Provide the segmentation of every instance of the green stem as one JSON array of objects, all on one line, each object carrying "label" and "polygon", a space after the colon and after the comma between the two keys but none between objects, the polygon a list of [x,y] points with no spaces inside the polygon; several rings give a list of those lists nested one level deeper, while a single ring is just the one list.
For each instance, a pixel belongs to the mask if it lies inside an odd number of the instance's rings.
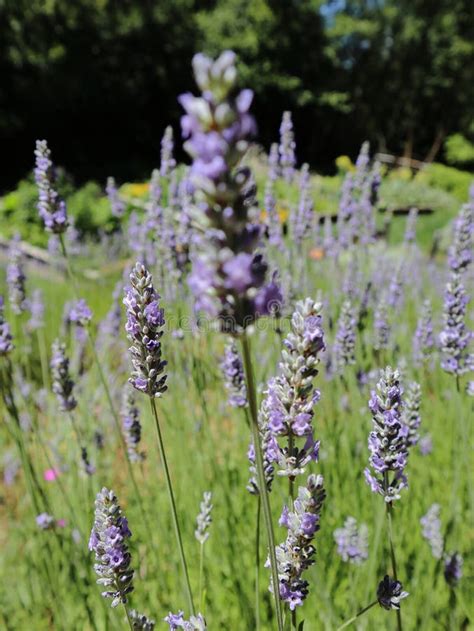
[{"label": "green stem", "polygon": [[247,393],[251,416],[251,424],[255,453],[255,459],[257,467],[258,486],[262,500],[262,505],[269,549],[269,554],[271,569],[274,601],[278,627],[279,631],[283,631],[283,623],[279,590],[278,568],[276,558],[275,541],[272,522],[272,517],[268,491],[265,481],[263,458],[261,446],[256,396],[256,391],[254,379],[249,340],[245,331],[241,337],[244,367],[247,384]]},{"label": "green stem", "polygon": [[199,600],[200,612],[202,613],[204,612],[203,593],[203,577],[204,555],[204,546],[201,542],[200,547],[200,551],[199,574]]},{"label": "green stem", "polygon": [[255,547],[255,557],[256,561],[255,572],[255,609],[256,627],[256,631],[259,631],[260,627],[260,526],[261,500],[260,495],[258,495],[257,502],[256,530]]},{"label": "green stem", "polygon": [[157,435],[159,451],[165,475],[166,483],[175,533],[183,572],[185,580],[187,594],[189,607],[192,615],[194,615],[194,606],[187,564],[181,535],[176,506],[171,479],[167,462],[161,429],[154,397],[150,397],[150,403],[155,423]]},{"label": "green stem", "polygon": [[346,628],[352,624],[361,616],[377,604],[378,601],[375,601],[370,604],[361,610],[355,615],[344,623],[343,625],[339,627],[337,631],[341,631]]},{"label": "green stem", "polygon": [[130,617],[130,616],[127,605],[124,602],[124,607],[126,614],[128,625],[130,629],[130,631],[134,631],[133,623]]},{"label": "green stem", "polygon": [[[398,579],[396,558],[393,543],[392,518],[392,506],[391,502],[387,503],[387,507],[386,511],[388,523],[388,532],[390,549],[390,553],[392,566],[393,576],[396,582]],[[397,608],[397,627],[398,631],[402,631],[402,625],[401,610]]]}]

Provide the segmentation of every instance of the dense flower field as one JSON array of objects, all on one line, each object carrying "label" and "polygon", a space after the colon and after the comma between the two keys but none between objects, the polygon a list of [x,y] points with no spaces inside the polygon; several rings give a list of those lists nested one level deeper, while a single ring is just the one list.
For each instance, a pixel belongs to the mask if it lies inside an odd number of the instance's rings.
[{"label": "dense flower field", "polygon": [[[337,217],[319,217],[314,210],[308,165],[297,168],[297,151],[290,112],[283,114],[279,141],[270,150],[262,205],[257,204],[255,178],[245,159],[256,131],[250,90],[239,90],[235,56],[227,50],[216,61],[197,54],[192,65],[200,95],[182,94],[182,132],[192,166],[176,165],[171,127],[163,136],[160,168],[153,172],[147,194],[128,217],[126,202],[112,176],[107,183],[106,194],[121,228],[112,241],[104,237],[104,259],[125,271],[114,287],[100,275],[88,280],[65,202],[58,193],[52,152],[44,139],[36,143],[35,168],[39,212],[56,253],[54,268],[41,271],[25,259],[20,241],[12,239],[0,311],[0,346],[2,437],[2,568],[1,627],[14,630],[221,629],[335,630],[344,628],[416,630],[467,629],[474,619],[472,581],[472,414],[474,389],[469,304],[472,281],[474,188],[453,223],[447,255],[419,248],[417,236],[423,221],[414,207],[407,216],[403,242],[388,246],[387,237],[393,217],[379,213],[380,168],[364,145],[341,190]],[[296,184],[299,197],[282,219],[280,192]]]}]

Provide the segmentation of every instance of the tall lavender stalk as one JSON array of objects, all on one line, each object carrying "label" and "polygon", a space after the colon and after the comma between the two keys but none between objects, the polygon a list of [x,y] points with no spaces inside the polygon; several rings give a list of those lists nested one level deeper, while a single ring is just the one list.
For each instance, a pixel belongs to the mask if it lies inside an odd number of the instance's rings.
[{"label": "tall lavender stalk", "polygon": [[296,145],[294,138],[293,126],[291,112],[285,111],[282,118],[280,129],[280,143],[279,147],[280,163],[281,172],[283,177],[287,183],[291,183],[294,176],[296,161],[295,151]]},{"label": "tall lavender stalk", "polygon": [[22,261],[22,254],[20,248],[20,238],[18,234],[12,239],[9,252],[9,259],[6,270],[6,278],[9,291],[9,300],[12,311],[18,316],[27,309],[28,303],[26,296],[25,283],[26,279],[23,268]]},{"label": "tall lavender stalk", "polygon": [[[277,567],[271,510],[266,483],[258,420],[258,408],[249,339],[246,330],[259,316],[272,313],[281,301],[280,291],[274,282],[265,283],[267,267],[261,254],[256,253],[261,231],[257,222],[258,214],[254,197],[255,189],[250,171],[239,164],[248,146],[248,139],[255,129],[255,122],[249,111],[253,96],[250,90],[237,91],[237,74],[235,53],[227,50],[215,61],[201,54],[194,56],[193,63],[195,79],[202,93],[200,98],[187,93],[179,99],[187,114],[182,119],[183,134],[187,139],[185,148],[193,159],[190,175],[199,207],[195,209],[194,220],[201,235],[192,259],[193,270],[188,282],[196,299],[196,308],[219,320],[220,329],[240,337],[242,344],[243,359],[259,483],[268,541],[274,584],[278,583]],[[280,599],[275,591],[275,607],[279,631],[283,629]]]},{"label": "tall lavender stalk", "polygon": [[148,395],[157,433],[157,438],[160,456],[165,476],[171,512],[180,559],[184,576],[186,589],[190,610],[194,615],[194,606],[187,565],[173,490],[159,418],[155,402],[167,390],[165,368],[167,362],[162,359],[161,344],[161,339],[165,322],[163,309],[159,305],[160,296],[156,292],[153,286],[152,277],[144,266],[138,262],[130,275],[130,288],[126,289],[124,301],[127,312],[126,332],[131,345],[129,350],[131,357],[133,368],[129,381],[135,389]]},{"label": "tall lavender stalk", "polygon": [[416,365],[427,365],[431,358],[434,347],[434,341],[431,304],[429,300],[425,300],[423,304],[420,316],[418,320],[412,343],[414,360]]},{"label": "tall lavender stalk", "polygon": [[269,239],[270,244],[275,246],[282,245],[283,241],[281,227],[276,205],[275,190],[275,184],[278,178],[278,146],[276,142],[271,145],[268,160],[268,173],[265,188],[264,205],[267,215],[267,219]]},{"label": "tall lavender stalk", "polygon": [[203,610],[203,580],[204,558],[204,545],[209,537],[209,531],[212,520],[211,514],[212,512],[212,493],[208,491],[203,493],[203,498],[200,504],[200,511],[197,516],[196,522],[195,537],[200,545],[199,584],[199,597],[200,609]]},{"label": "tall lavender stalk", "polygon": [[13,340],[9,323],[5,320],[4,315],[4,300],[2,295],[0,295],[0,357],[6,356],[14,349]]},{"label": "tall lavender stalk", "polygon": [[[407,479],[404,471],[408,456],[407,446],[408,428],[402,420],[402,395],[403,391],[400,385],[399,372],[388,366],[381,373],[376,390],[372,392],[369,404],[369,408],[373,416],[373,429],[369,436],[368,444],[370,453],[370,463],[373,473],[366,467],[365,472],[365,477],[373,492],[380,494],[384,497],[388,524],[388,535],[393,575],[397,582],[397,565],[393,543],[392,520],[392,508],[393,502],[400,499],[400,491],[407,486]],[[402,629],[401,613],[397,609],[397,622],[399,631]]]}]

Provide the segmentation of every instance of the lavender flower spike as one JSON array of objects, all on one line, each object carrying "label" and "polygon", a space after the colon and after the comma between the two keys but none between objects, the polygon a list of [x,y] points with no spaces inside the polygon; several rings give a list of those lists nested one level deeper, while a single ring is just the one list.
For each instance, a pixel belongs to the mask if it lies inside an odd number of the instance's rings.
[{"label": "lavender flower spike", "polygon": [[402,421],[405,425],[407,429],[407,446],[411,447],[417,444],[419,440],[419,429],[421,421],[420,413],[421,393],[420,385],[416,382],[410,382],[408,386],[404,401],[404,405],[402,413]]},{"label": "lavender flower spike", "polygon": [[374,314],[374,339],[373,346],[376,351],[387,349],[389,345],[391,328],[388,319],[387,303],[383,297],[382,297],[378,304]]},{"label": "lavender flower spike", "polygon": [[312,381],[318,373],[319,353],[325,348],[324,335],[321,325],[321,304],[308,298],[297,303],[291,321],[291,330],[284,342],[282,353],[282,360],[279,365],[279,375],[268,383],[267,402],[268,425],[271,435],[277,439],[282,436],[298,438],[305,437],[305,444],[299,449],[290,439],[287,447],[280,449],[278,460],[280,468],[279,475],[288,476],[292,481],[298,475],[304,473],[304,468],[310,461],[318,458],[319,443],[314,440],[312,424],[313,408],[320,397],[319,391],[314,389]]},{"label": "lavender flower spike", "polygon": [[69,322],[73,323],[81,327],[86,327],[90,322],[92,318],[92,312],[84,299],[80,299],[73,303],[69,311],[68,318]]},{"label": "lavender flower spike", "polygon": [[107,179],[106,188],[106,194],[110,203],[112,215],[119,218],[123,216],[125,212],[125,205],[124,201],[120,197],[116,183],[113,177],[109,176]]},{"label": "lavender flower spike", "polygon": [[35,289],[32,293],[31,299],[29,303],[30,318],[27,325],[29,331],[34,331],[43,327],[44,327],[44,311],[43,292],[39,289]]},{"label": "lavender flower spike", "polygon": [[474,205],[472,202],[463,206],[458,216],[454,222],[453,241],[448,253],[448,262],[450,267],[453,272],[463,274],[469,267],[472,261],[473,255],[474,213]]},{"label": "lavender flower spike", "polygon": [[74,382],[71,379],[69,371],[69,360],[66,356],[66,351],[65,344],[57,340],[53,343],[52,350],[51,366],[52,376],[52,389],[60,405],[60,409],[64,411],[71,411],[78,405],[73,395]]},{"label": "lavender flower spike", "polygon": [[96,563],[94,567],[96,573],[99,577],[97,583],[108,588],[101,594],[106,598],[112,598],[111,606],[115,607],[120,603],[127,603],[127,596],[133,589],[133,579],[134,571],[130,567],[131,556],[128,550],[127,541],[132,534],[129,529],[127,520],[123,515],[114,492],[104,487],[97,495],[95,503],[95,518],[89,541],[89,550],[95,553]]},{"label": "lavender flower spike", "polygon": [[166,383],[167,375],[163,373],[167,362],[162,359],[161,346],[161,339],[165,322],[163,309],[159,307],[159,296],[154,289],[151,275],[142,264],[137,263],[130,275],[131,287],[125,290],[124,302],[127,313],[127,322],[125,326],[128,338],[131,343],[129,350],[132,359],[133,369],[129,382],[138,390],[147,394],[152,397],[161,397],[167,388]]},{"label": "lavender flower spike", "polygon": [[175,168],[176,162],[173,157],[173,151],[174,147],[173,138],[173,130],[171,126],[167,126],[161,142],[161,154],[160,175],[163,177],[167,177],[171,171]]},{"label": "lavender flower spike", "polygon": [[373,470],[373,475],[367,467],[365,471],[365,477],[373,492],[381,494],[387,503],[400,499],[400,490],[407,486],[407,481],[404,471],[408,457],[407,446],[408,429],[401,419],[402,407],[402,389],[399,382],[399,372],[388,366],[381,374],[376,391],[372,391],[369,408],[373,416],[373,430],[369,436],[368,444],[370,453],[369,461]]},{"label": "lavender flower spike", "polygon": [[441,559],[443,555],[444,545],[444,540],[441,531],[440,508],[439,504],[434,503],[429,509],[425,515],[419,520],[422,527],[422,534],[424,539],[429,543],[433,557],[437,559]]},{"label": "lavender flower spike", "polygon": [[224,376],[226,389],[228,393],[228,403],[231,407],[242,408],[247,406],[247,395],[242,360],[236,346],[234,340],[230,340],[226,345],[223,359],[221,363],[221,369]]},{"label": "lavender flower spike", "polygon": [[170,613],[163,620],[169,624],[169,631],[175,631],[178,629],[182,629],[185,631],[207,631],[207,627],[204,618],[201,614],[197,614],[197,616],[193,616],[188,620],[184,620],[184,612],[180,611],[176,614]]},{"label": "lavender flower spike", "polygon": [[352,517],[347,517],[343,527],[339,528],[334,531],[334,538],[338,547],[338,553],[344,561],[354,564],[360,564],[368,558],[368,530],[365,524],[358,525],[356,519]]},{"label": "lavender flower spike", "polygon": [[400,609],[400,601],[408,596],[408,592],[403,591],[403,587],[400,581],[393,580],[387,574],[379,584],[377,591],[377,599],[381,607],[387,610],[393,609],[398,610]]},{"label": "lavender flower spike", "polygon": [[283,113],[280,129],[280,143],[279,148],[281,172],[286,182],[290,183],[293,179],[296,161],[295,152],[296,144],[294,140],[293,126],[291,112],[287,111]]},{"label": "lavender flower spike", "polygon": [[136,405],[135,395],[132,389],[128,387],[124,390],[121,413],[123,434],[127,448],[128,455],[131,462],[142,462],[145,458],[145,453],[139,449],[141,438],[141,432],[140,415],[139,410]]},{"label": "lavender flower spike", "polygon": [[355,363],[356,322],[354,310],[350,301],[346,300],[343,304],[339,318],[338,326],[334,348],[334,358],[336,370],[343,373],[344,367]]},{"label": "lavender flower spike", "polygon": [[291,611],[302,604],[308,594],[309,582],[302,578],[303,572],[313,565],[316,551],[312,541],[319,528],[320,514],[326,495],[322,476],[309,475],[306,485],[299,487],[298,496],[294,502],[294,508],[292,513],[285,506],[279,523],[288,529],[287,540],[276,548],[279,580],[279,590],[281,599],[288,604]]},{"label": "lavender flower spike", "polygon": [[414,360],[416,365],[427,364],[431,357],[434,347],[434,342],[431,304],[429,300],[425,300],[422,309],[420,317],[418,320],[417,325],[413,339],[413,348]]},{"label": "lavender flower spike", "polygon": [[202,501],[200,504],[200,511],[197,517],[196,523],[195,536],[198,542],[202,545],[206,542],[209,536],[209,528],[212,521],[211,512],[213,507],[211,502],[212,500],[212,492],[204,492]]},{"label": "lavender flower spike", "polygon": [[271,245],[280,245],[283,243],[281,226],[279,216],[277,211],[275,195],[275,185],[278,175],[278,144],[274,142],[271,146],[268,161],[268,174],[265,187],[264,204],[267,216],[267,220],[269,241]]},{"label": "lavender flower spike", "polygon": [[2,295],[0,295],[0,357],[8,355],[14,348],[12,340],[13,340],[8,322],[5,321],[4,316],[4,300]]},{"label": "lavender flower spike", "polygon": [[26,299],[25,282],[26,278],[23,270],[22,261],[22,255],[19,246],[20,237],[17,235],[12,239],[9,254],[9,261],[6,270],[6,278],[9,291],[9,300],[12,311],[18,315],[22,313],[26,310],[28,304]]},{"label": "lavender flower spike", "polygon": [[444,327],[439,336],[440,345],[442,357],[441,366],[446,372],[459,376],[474,369],[474,356],[469,353],[469,345],[473,337],[472,333],[467,327],[465,322],[467,307],[469,300],[459,274],[453,273],[450,281],[446,286],[443,318],[444,322]]},{"label": "lavender flower spike", "polygon": [[36,159],[36,165],[34,174],[39,194],[38,210],[47,231],[57,234],[65,233],[69,224],[67,216],[66,205],[55,189],[55,172],[53,164],[51,160],[51,153],[47,145],[46,140],[37,140],[35,153]]},{"label": "lavender flower spike", "polygon": [[[260,437],[260,441],[262,448],[264,471],[265,481],[268,492],[271,492],[274,475],[274,462],[278,461],[279,455],[279,447],[277,441],[272,435],[268,426],[269,410],[269,399],[265,398],[262,402],[258,417]],[[249,446],[247,454],[250,465],[249,468],[251,477],[247,486],[247,490],[254,495],[259,495],[258,477],[255,460],[255,449],[252,441]]]},{"label": "lavender flower spike", "polygon": [[195,222],[200,232],[192,259],[192,272],[189,278],[189,286],[196,299],[196,309],[204,311],[213,318],[218,317],[221,330],[232,333],[240,333],[261,315],[270,315],[281,302],[281,294],[275,282],[265,283],[267,267],[261,254],[255,253],[261,230],[255,205],[255,187],[249,169],[238,165],[248,146],[248,140],[255,130],[254,120],[249,111],[253,96],[250,90],[236,91],[237,74],[235,53],[226,50],[215,62],[199,53],[193,60],[195,79],[202,92],[202,98],[186,94],[179,97],[186,114],[182,119],[183,136],[188,139],[183,146],[193,159],[190,171],[190,180],[196,190]]},{"label": "lavender flower spike", "polygon": [[132,623],[133,631],[154,631],[155,627],[155,620],[148,618],[143,614],[139,613],[135,610],[128,610],[129,617]]}]

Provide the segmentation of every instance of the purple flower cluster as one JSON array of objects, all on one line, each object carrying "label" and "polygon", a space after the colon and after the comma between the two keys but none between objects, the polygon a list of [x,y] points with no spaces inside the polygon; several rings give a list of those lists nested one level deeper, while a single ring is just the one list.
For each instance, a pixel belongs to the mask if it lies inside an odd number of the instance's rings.
[{"label": "purple flower cluster", "polygon": [[399,380],[399,372],[389,366],[382,371],[376,391],[372,391],[369,403],[369,408],[373,416],[373,430],[369,435],[368,445],[370,453],[369,460],[373,470],[373,475],[367,467],[365,471],[365,477],[373,492],[381,494],[387,503],[400,499],[400,490],[408,485],[404,471],[408,458],[407,443],[408,429],[402,419],[402,390]]},{"label": "purple flower cluster", "polygon": [[230,340],[226,345],[223,359],[221,363],[221,368],[224,378],[225,387],[228,393],[228,403],[231,407],[240,408],[247,406],[247,394],[243,367],[242,360],[238,351],[234,340]]},{"label": "purple flower cluster", "polygon": [[342,559],[347,562],[354,564],[360,564],[368,558],[368,527],[364,524],[358,525],[356,519],[352,517],[347,517],[342,528],[339,528],[334,531],[334,538],[337,544],[338,552]]},{"label": "purple flower cluster", "polygon": [[279,591],[281,599],[288,604],[291,611],[302,604],[308,594],[309,583],[301,576],[313,564],[316,551],[312,542],[316,533],[320,528],[319,524],[321,511],[326,495],[322,476],[309,475],[307,479],[306,485],[298,488],[298,495],[293,504],[293,511],[289,511],[285,505],[280,520],[279,524],[288,530],[286,541],[276,547],[279,582]]},{"label": "purple flower cluster", "polygon": [[36,516],[36,523],[39,529],[44,530],[49,530],[55,527],[56,521],[54,517],[45,512],[44,512]]},{"label": "purple flower cluster", "polygon": [[22,259],[22,254],[19,246],[20,238],[18,235],[12,239],[9,252],[9,259],[6,270],[6,277],[9,293],[9,300],[12,311],[18,315],[22,313],[27,309],[28,303],[26,297],[25,284],[26,278],[23,270]]},{"label": "purple flower cluster", "polygon": [[129,350],[132,359],[133,369],[129,382],[138,390],[147,394],[151,397],[160,397],[167,388],[166,383],[167,375],[163,374],[166,363],[162,358],[161,339],[165,322],[163,309],[159,305],[160,297],[154,289],[151,275],[142,264],[137,263],[130,275],[131,287],[125,290],[124,302],[127,313],[127,321],[125,327],[128,339],[131,343]]},{"label": "purple flower cluster", "polygon": [[356,327],[357,323],[353,307],[350,301],[346,299],[342,306],[338,322],[336,337],[333,350],[334,354],[334,362],[336,371],[342,373],[347,365],[355,364]]},{"label": "purple flower cluster", "polygon": [[141,432],[140,413],[137,407],[134,392],[129,387],[124,390],[121,412],[122,428],[129,458],[131,462],[142,462],[145,458],[145,453],[139,450],[141,438]]},{"label": "purple flower cluster", "polygon": [[176,162],[173,157],[174,144],[173,139],[173,130],[171,126],[167,126],[164,133],[161,143],[161,151],[160,174],[163,177],[167,177],[170,173],[176,166]]},{"label": "purple flower cluster", "polygon": [[293,228],[295,244],[299,247],[304,239],[304,238],[308,236],[312,223],[314,207],[313,200],[311,194],[310,182],[309,165],[305,163],[301,168],[299,184],[299,200]]},{"label": "purple flower cluster", "polygon": [[[266,397],[262,402],[258,417],[260,440],[262,450],[265,481],[268,492],[271,491],[274,475],[274,463],[278,461],[280,453],[278,444],[274,436],[273,437],[268,425],[270,400]],[[247,454],[249,462],[250,477],[247,489],[251,494],[255,495],[259,494],[258,478],[255,457],[255,448],[253,442],[250,442]]]},{"label": "purple flower cluster", "polygon": [[[280,470],[278,474],[288,476],[292,481],[298,475],[304,473],[304,467],[312,460],[318,460],[319,441],[315,441],[312,428],[313,408],[320,397],[319,391],[314,389],[313,380],[318,373],[319,353],[325,348],[324,335],[322,328],[321,304],[308,298],[297,303],[291,319],[291,330],[284,342],[278,376],[269,381],[266,393],[266,412],[268,416],[268,427],[271,434],[277,439],[284,436],[288,437],[288,446],[281,448],[278,458]],[[305,437],[305,442],[302,448],[298,448],[293,439]]]},{"label": "purple flower cluster", "polygon": [[248,113],[253,97],[251,90],[236,91],[237,72],[234,53],[226,51],[215,62],[201,54],[194,56],[193,64],[196,81],[202,92],[202,97],[185,94],[179,99],[187,114],[182,118],[183,135],[188,138],[184,146],[193,159],[189,178],[196,190],[197,211],[196,218],[201,235],[196,244],[189,284],[196,299],[196,308],[205,312],[212,317],[219,317],[222,330],[235,333],[250,325],[259,316],[272,313],[281,304],[281,294],[275,282],[265,283],[267,267],[261,254],[254,253],[261,233],[254,204],[255,187],[249,169],[237,166],[248,146],[248,139],[255,129],[254,118]]},{"label": "purple flower cluster", "polygon": [[106,194],[110,203],[112,215],[118,218],[123,217],[125,210],[125,205],[124,201],[120,197],[116,183],[113,177],[109,176],[107,179],[106,188]]},{"label": "purple flower cluster", "polygon": [[51,153],[47,145],[46,140],[37,140],[35,149],[36,165],[34,173],[39,195],[38,210],[47,231],[57,234],[63,233],[67,230],[68,224],[68,220],[65,202],[60,198],[58,193],[55,189],[55,172],[53,164],[51,160]]},{"label": "purple flower cluster", "polygon": [[4,300],[2,295],[0,295],[0,357],[8,355],[12,351],[14,347],[9,323],[5,321],[4,316]]},{"label": "purple flower cluster", "polygon": [[280,142],[279,147],[280,165],[281,173],[286,182],[291,183],[294,176],[296,161],[295,151],[296,145],[294,138],[293,125],[291,112],[284,111],[280,127]]},{"label": "purple flower cluster", "polygon": [[71,411],[77,406],[77,402],[73,395],[74,383],[70,376],[69,369],[69,360],[66,356],[66,346],[57,339],[52,346],[51,366],[52,378],[52,388],[53,392],[56,396],[62,411]]},{"label": "purple flower cluster", "polygon": [[180,611],[176,614],[170,613],[163,620],[169,624],[169,631],[175,631],[178,629],[182,629],[185,631],[206,631],[207,627],[204,618],[201,614],[197,614],[197,616],[191,616],[189,620],[184,620],[184,611]]},{"label": "purple flower cluster", "polygon": [[442,357],[441,366],[446,372],[459,376],[474,369],[474,356],[469,353],[469,346],[474,334],[467,328],[465,320],[469,298],[466,293],[459,273],[453,273],[450,281],[446,286],[444,301],[444,325],[439,337],[440,348]]},{"label": "purple flower cluster", "polygon": [[426,364],[430,361],[434,347],[434,341],[431,304],[429,300],[425,300],[423,304],[420,316],[418,320],[417,325],[413,339],[413,352],[414,360],[416,365]]},{"label": "purple flower cluster", "polygon": [[422,536],[429,543],[433,557],[437,559],[441,559],[443,555],[444,545],[444,539],[441,530],[440,508],[439,504],[434,503],[429,509],[425,515],[419,520],[422,527]]},{"label": "purple flower cluster", "polygon": [[68,321],[77,325],[81,327],[86,327],[90,322],[92,318],[92,312],[84,299],[79,299],[71,305],[68,315]]},{"label": "purple flower cluster", "polygon": [[400,608],[400,601],[409,595],[407,592],[403,591],[403,587],[400,581],[391,579],[387,574],[379,584],[377,591],[377,599],[381,607],[387,610],[392,610],[390,609],[399,610]]},{"label": "purple flower cluster", "polygon": [[97,495],[95,503],[95,518],[89,541],[89,550],[95,553],[96,562],[94,566],[95,572],[99,577],[97,582],[108,589],[101,594],[107,598],[112,598],[111,606],[115,607],[120,603],[126,603],[128,594],[133,590],[133,577],[134,571],[130,567],[131,556],[128,550],[127,540],[132,536],[127,520],[123,515],[114,492],[104,487]]}]

